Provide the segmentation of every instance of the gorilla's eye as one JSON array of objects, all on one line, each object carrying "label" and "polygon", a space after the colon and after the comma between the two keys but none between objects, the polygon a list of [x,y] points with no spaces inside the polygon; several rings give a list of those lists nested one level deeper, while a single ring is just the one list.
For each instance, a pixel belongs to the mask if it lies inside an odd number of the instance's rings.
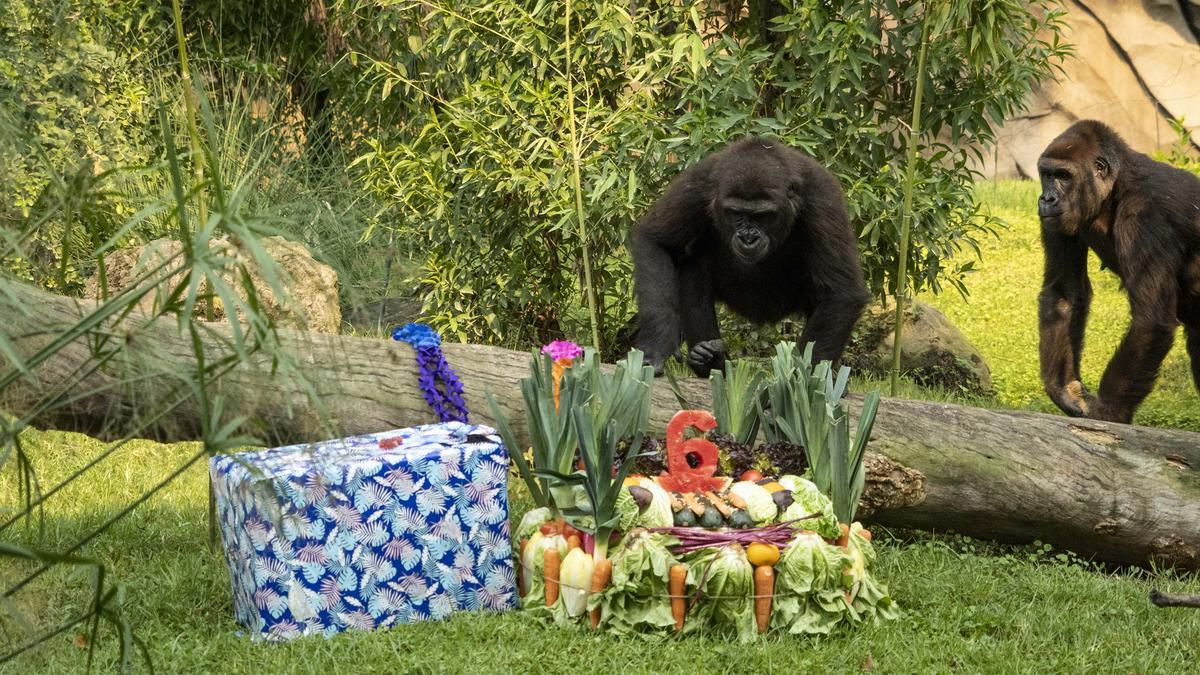
[{"label": "gorilla's eye", "polygon": [[1071,174],[1068,170],[1064,169],[1059,169],[1054,172],[1054,178],[1060,181],[1065,182],[1069,182],[1072,178]]}]

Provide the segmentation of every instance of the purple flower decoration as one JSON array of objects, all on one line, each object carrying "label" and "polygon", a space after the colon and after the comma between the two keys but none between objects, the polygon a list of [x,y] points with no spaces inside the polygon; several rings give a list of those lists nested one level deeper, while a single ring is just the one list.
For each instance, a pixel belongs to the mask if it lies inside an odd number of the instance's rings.
[{"label": "purple flower decoration", "polygon": [[417,349],[428,347],[439,348],[441,343],[440,335],[428,325],[414,322],[395,328],[392,334],[394,340],[407,342]]},{"label": "purple flower decoration", "polygon": [[568,359],[573,360],[583,355],[584,351],[579,345],[571,341],[563,340],[556,340],[549,343],[542,348],[541,353],[550,355],[553,361],[557,361],[561,359]]},{"label": "purple flower decoration", "polygon": [[468,422],[468,412],[463,395],[462,383],[446,361],[440,347],[441,339],[437,332],[428,326],[420,323],[410,323],[393,330],[393,339],[411,344],[417,352],[416,358],[419,369],[418,383],[424,398],[442,422],[451,421]]}]

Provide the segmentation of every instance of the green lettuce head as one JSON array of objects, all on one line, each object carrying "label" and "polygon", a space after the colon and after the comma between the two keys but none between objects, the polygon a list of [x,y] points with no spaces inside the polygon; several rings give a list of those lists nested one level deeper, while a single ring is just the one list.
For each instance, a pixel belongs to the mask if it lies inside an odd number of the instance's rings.
[{"label": "green lettuce head", "polygon": [[636,501],[627,489],[622,488],[619,492],[615,506],[620,519],[620,521],[616,529],[623,533],[627,532],[637,524],[641,515]]},{"label": "green lettuce head", "polygon": [[770,492],[760,485],[751,481],[740,481],[732,484],[729,491],[742,499],[747,505],[746,510],[755,523],[760,525],[774,520],[778,513],[778,508]]},{"label": "green lettuce head", "polygon": [[800,527],[816,532],[825,538],[834,539],[840,537],[840,530],[831,499],[823,494],[812,482],[796,477],[791,483],[792,497],[794,501],[778,520],[783,521],[795,520],[816,513],[822,514],[817,518],[800,521]]},{"label": "green lettuce head", "polygon": [[850,556],[841,548],[828,543],[817,533],[803,532],[798,534],[786,548],[776,566],[776,596],[772,605],[771,627],[795,634],[821,635],[830,633],[837,625],[848,618],[850,608],[846,602],[843,573],[851,563]]},{"label": "green lettuce head", "polygon": [[702,630],[705,626],[736,635],[739,642],[751,642],[757,638],[757,625],[754,613],[754,569],[741,546],[731,545],[704,549],[687,558],[689,593],[703,580],[698,600],[685,623],[685,630]]},{"label": "green lettuce head", "polygon": [[652,500],[650,504],[640,516],[637,522],[638,526],[649,528],[661,528],[670,527],[674,525],[673,513],[668,493],[654,480],[647,478],[638,478],[638,486],[648,490],[652,496]]},{"label": "green lettuce head", "polygon": [[531,510],[525,513],[516,529],[516,539],[518,540],[530,538],[534,533],[539,531],[540,527],[551,520],[551,510],[547,507],[539,507]]}]

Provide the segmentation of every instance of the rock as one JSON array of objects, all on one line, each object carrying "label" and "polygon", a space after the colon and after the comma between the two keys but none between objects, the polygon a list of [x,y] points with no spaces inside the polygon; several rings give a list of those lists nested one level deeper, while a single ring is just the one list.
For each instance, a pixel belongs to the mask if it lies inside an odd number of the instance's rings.
[{"label": "rock", "polygon": [[1047,144],[1071,124],[1082,119],[1097,119],[1111,126],[1137,151],[1149,153],[1171,147],[1177,139],[1170,120],[1182,117],[1194,135],[1200,125],[1200,88],[1193,85],[1200,80],[1200,3],[1170,0],[1147,0],[1138,3],[1125,0],[1071,0],[1065,4],[1065,40],[1073,45],[1076,53],[1063,64],[1064,73],[1037,86],[1026,100],[1027,111],[1005,122],[997,132],[997,145],[979,167],[986,176],[998,178],[1036,177],[1036,159]]},{"label": "rock", "polygon": [[[303,245],[277,236],[260,239],[260,244],[275,262],[280,276],[279,282],[287,294],[285,299],[278,298],[248,254],[223,239],[214,240],[211,245],[217,251],[246,263],[264,311],[279,327],[330,333],[340,332],[341,314],[338,298],[337,273],[331,267],[315,260]],[[114,251],[105,258],[108,295],[118,293],[135,281],[142,272],[182,252],[182,245],[175,239],[158,239],[141,246]],[[170,290],[186,279],[183,273],[173,276],[153,293],[147,295],[138,305],[142,311],[153,312]],[[94,276],[85,283],[85,297],[96,298],[100,296],[98,277]],[[216,299],[212,312],[212,320],[223,320],[226,315],[221,302]],[[223,279],[241,295],[241,282],[231,273],[226,273]],[[206,307],[198,306],[195,313],[197,318],[207,318]]]},{"label": "rock", "polygon": [[[937,386],[951,391],[982,395],[994,394],[989,369],[981,354],[970,342],[940,311],[925,303],[916,301],[905,311],[905,324],[902,336],[901,373],[923,386]],[[894,339],[894,308],[877,304],[867,310],[860,321],[844,361],[858,374],[888,377],[891,369]]]},{"label": "rock", "polygon": [[389,298],[355,307],[345,313],[344,320],[358,333],[373,333],[384,332],[395,326],[419,320],[423,303],[419,298],[400,297],[398,298]]}]

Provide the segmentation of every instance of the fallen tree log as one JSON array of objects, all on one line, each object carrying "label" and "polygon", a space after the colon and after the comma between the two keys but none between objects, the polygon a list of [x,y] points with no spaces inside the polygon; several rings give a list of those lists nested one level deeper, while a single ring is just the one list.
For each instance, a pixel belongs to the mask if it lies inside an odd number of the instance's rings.
[{"label": "fallen tree log", "polygon": [[[1153,561],[1189,569],[1200,569],[1200,434],[1072,419],[1035,413],[991,410],[911,400],[884,399],[874,428],[867,462],[868,484],[861,513],[867,520],[887,526],[947,531],[1006,542],[1044,541],[1103,562],[1140,565]],[[380,339],[284,332],[281,337],[319,397],[320,407],[303,395],[303,390],[274,375],[265,355],[224,375],[213,387],[228,396],[227,408],[256,419],[275,441],[302,441],[425,423],[435,419],[417,389],[414,355],[408,346]],[[69,410],[39,415],[38,424],[103,433],[115,423],[143,422],[145,402],[158,402],[172,394],[173,374],[189,369],[193,360],[190,339],[170,320],[151,321],[135,314],[101,329],[124,345],[119,354],[98,369],[86,368],[93,351],[86,338],[72,342],[30,374],[4,404],[16,412],[55,389],[69,389],[74,399]],[[473,422],[493,422],[483,394],[491,390],[519,433],[524,432],[517,381],[528,373],[528,353],[486,346],[449,344],[443,346],[447,359],[463,380]],[[24,285],[0,280],[0,329],[20,356],[34,353],[96,305],[49,294]],[[197,428],[198,406],[190,398],[173,410],[173,424],[156,424],[160,438],[190,438]],[[652,424],[659,434],[678,405],[665,381],[654,391]],[[699,408],[709,404],[707,383],[687,379],[680,383],[685,397]],[[212,326],[206,349],[210,361],[228,350],[219,340],[228,328]]]}]

